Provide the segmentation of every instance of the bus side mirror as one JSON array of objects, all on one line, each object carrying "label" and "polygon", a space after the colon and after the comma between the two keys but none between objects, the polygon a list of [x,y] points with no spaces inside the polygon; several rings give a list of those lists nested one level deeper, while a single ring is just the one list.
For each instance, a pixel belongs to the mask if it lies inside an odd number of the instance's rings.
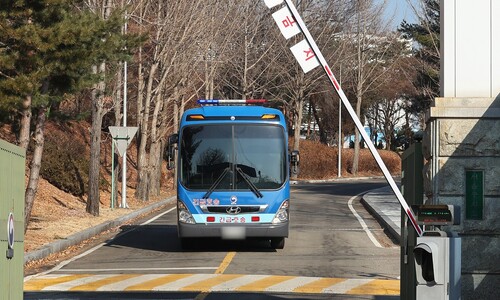
[{"label": "bus side mirror", "polygon": [[299,171],[298,168],[300,160],[299,150],[292,150],[290,154],[290,158],[291,170],[292,174],[298,174]]},{"label": "bus side mirror", "polygon": [[173,134],[168,137],[167,153],[167,170],[171,170],[175,168],[175,152],[176,148],[175,146],[178,142],[178,134]]},{"label": "bus side mirror", "polygon": [[300,159],[299,151],[295,150],[291,152],[290,161],[292,165],[299,165]]}]

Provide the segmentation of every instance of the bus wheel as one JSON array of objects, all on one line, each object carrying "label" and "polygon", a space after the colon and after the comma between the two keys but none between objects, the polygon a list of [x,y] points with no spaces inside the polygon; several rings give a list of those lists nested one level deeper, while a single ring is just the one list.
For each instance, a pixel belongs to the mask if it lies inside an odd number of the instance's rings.
[{"label": "bus wheel", "polygon": [[280,237],[276,238],[271,238],[271,247],[275,249],[283,249],[285,244],[285,238],[283,237]]}]

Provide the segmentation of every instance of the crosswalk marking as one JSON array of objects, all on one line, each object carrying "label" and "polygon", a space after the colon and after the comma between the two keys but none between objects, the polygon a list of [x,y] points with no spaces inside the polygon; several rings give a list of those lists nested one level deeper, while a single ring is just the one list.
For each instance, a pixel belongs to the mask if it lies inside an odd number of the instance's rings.
[{"label": "crosswalk marking", "polygon": [[181,288],[182,291],[191,291],[193,290],[208,291],[214,286],[216,286],[228,281],[238,278],[242,277],[244,275],[227,275],[223,276],[218,276],[190,285]]},{"label": "crosswalk marking", "polygon": [[[227,281],[224,282],[211,288],[211,291],[233,291],[240,287],[262,279],[269,277],[266,275],[242,275],[244,276],[240,277]],[[223,275],[226,276],[228,275]]]},{"label": "crosswalk marking", "polygon": [[324,292],[336,294],[345,294],[349,292],[351,290],[361,285],[363,285],[373,280],[374,279],[348,279],[346,280],[329,287],[324,290]]},{"label": "crosswalk marking", "polygon": [[306,284],[316,281],[319,278],[309,277],[291,277],[291,279],[282,282],[274,285],[268,288],[269,289],[274,291],[285,292],[298,288]]},{"label": "crosswalk marking", "polygon": [[294,292],[303,293],[321,293],[324,289],[340,282],[344,281],[346,279],[338,278],[321,278],[319,279],[304,285],[300,287],[298,287],[293,290]]},{"label": "crosswalk marking", "polygon": [[97,291],[122,291],[124,286],[131,286],[139,284],[140,285],[146,281],[149,280],[159,277],[157,275],[151,274],[142,275],[140,274],[130,274],[131,276],[127,278],[128,277],[124,277],[124,280],[120,281],[109,282],[108,284],[102,286],[97,288]]},{"label": "crosswalk marking", "polygon": [[152,290],[159,291],[178,291],[185,287],[185,286],[192,285],[203,280],[205,280],[214,277],[218,276],[220,275],[212,274],[195,274],[181,279],[158,286]]},{"label": "crosswalk marking", "polygon": [[42,289],[45,291],[59,291],[80,290],[76,288],[79,286],[82,286],[82,291],[86,291],[86,286],[90,283],[98,282],[99,281],[116,275],[114,274],[106,274],[104,275],[95,275],[84,277],[80,279],[68,281],[66,281],[53,285],[46,286],[46,287]]},{"label": "crosswalk marking", "polygon": [[77,275],[47,275],[42,278],[36,278],[24,283],[24,290],[43,290],[45,287],[80,279],[91,276],[92,275],[81,274]]},{"label": "crosswalk marking", "polygon": [[400,290],[400,285],[399,281],[395,280],[388,281],[386,280],[381,280],[377,279],[365,284],[357,287],[350,290],[348,294],[358,294],[361,292],[367,292],[370,294],[399,294]]},{"label": "crosswalk marking", "polygon": [[124,275],[117,275],[101,279],[96,281],[92,281],[82,285],[72,287],[68,290],[89,291],[94,291],[98,289],[100,287],[119,282],[122,283],[124,280],[140,276],[140,274],[126,274]]},{"label": "crosswalk marking", "polygon": [[294,277],[286,276],[268,276],[268,277],[258,280],[248,284],[242,286],[236,289],[236,290],[241,291],[260,291],[265,290],[270,287],[277,284],[290,279]]},{"label": "crosswalk marking", "polygon": [[322,294],[386,295],[399,295],[399,280],[390,280],[357,278],[353,279],[291,276],[231,274],[94,274],[60,275],[49,274],[30,278],[24,283],[24,290],[28,292],[33,291],[146,291],[173,291],[202,292],[229,292],[233,291],[244,292],[280,292]]},{"label": "crosswalk marking", "polygon": [[133,285],[129,286],[124,289],[126,291],[135,291],[154,290],[156,287],[161,286],[167,283],[171,282],[191,276],[190,274],[171,274],[167,275],[163,275],[161,276],[155,275],[150,275],[152,278],[141,283],[139,282]]}]

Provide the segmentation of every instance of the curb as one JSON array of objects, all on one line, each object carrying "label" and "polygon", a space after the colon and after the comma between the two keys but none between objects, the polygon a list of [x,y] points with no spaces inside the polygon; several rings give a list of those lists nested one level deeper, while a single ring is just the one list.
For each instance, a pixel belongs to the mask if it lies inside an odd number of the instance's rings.
[{"label": "curb", "polygon": [[50,243],[37,250],[24,254],[24,264],[45,258],[51,254],[61,251],[71,246],[78,244],[107,230],[120,225],[139,216],[171,203],[175,200],[175,195],[162,201],[157,202],[141,209],[134,211],[129,214],[120,217],[114,220],[108,221],[74,234],[67,237],[67,238]]},{"label": "curb", "polygon": [[364,177],[344,177],[327,179],[323,179],[315,180],[311,179],[311,180],[308,179],[290,180],[290,185],[294,185],[302,183],[326,183],[333,182],[354,181],[359,180],[380,179],[385,179],[385,177],[383,176],[368,176]]},{"label": "curb", "polygon": [[[386,189],[386,187],[382,188],[376,189],[370,191],[366,193],[362,196],[361,202],[366,209],[376,218],[387,231],[387,234],[393,239],[399,243],[401,242],[401,235],[400,228],[383,212],[374,208],[365,198],[371,196],[368,194],[375,192],[382,190],[382,191]],[[388,197],[393,197],[393,196],[387,193]]]}]

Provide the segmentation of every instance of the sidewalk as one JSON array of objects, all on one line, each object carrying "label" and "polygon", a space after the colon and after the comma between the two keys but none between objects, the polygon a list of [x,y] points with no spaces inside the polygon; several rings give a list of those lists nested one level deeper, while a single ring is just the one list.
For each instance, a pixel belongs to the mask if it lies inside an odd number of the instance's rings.
[{"label": "sidewalk", "polygon": [[386,229],[392,238],[398,242],[400,242],[401,234],[401,206],[389,185],[382,188],[370,191],[364,195],[361,201],[365,207],[382,225]]}]

